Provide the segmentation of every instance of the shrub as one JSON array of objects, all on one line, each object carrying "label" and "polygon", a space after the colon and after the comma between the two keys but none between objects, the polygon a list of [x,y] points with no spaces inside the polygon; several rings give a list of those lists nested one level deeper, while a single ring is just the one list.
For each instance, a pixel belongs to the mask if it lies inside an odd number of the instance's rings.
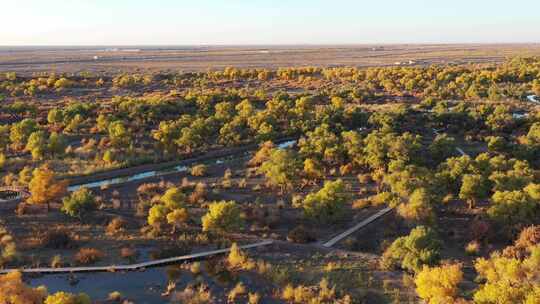
[{"label": "shrub", "polygon": [[58,268],[62,267],[63,263],[62,258],[60,255],[56,255],[51,259],[51,263],[50,264],[52,268]]},{"label": "shrub", "polygon": [[123,297],[121,293],[117,291],[112,291],[114,292],[109,293],[108,298],[108,300],[115,302],[119,302],[121,301]]},{"label": "shrub", "polygon": [[197,275],[201,273],[201,263],[199,262],[193,262],[190,266],[190,272],[195,275]]},{"label": "shrub", "polygon": [[160,204],[152,206],[149,210],[147,220],[148,224],[159,230],[159,227],[165,222],[167,214],[168,211],[166,207]]},{"label": "shrub", "polygon": [[416,272],[420,270],[423,265],[431,265],[438,261],[441,244],[437,237],[435,232],[431,229],[423,226],[417,226],[406,236],[398,238],[386,249],[381,259],[381,266],[386,269],[391,269],[397,266],[409,271]]},{"label": "shrub", "polygon": [[367,184],[372,182],[373,181],[371,175],[367,174],[359,174],[357,177],[358,180],[360,184]]},{"label": "shrub", "polygon": [[120,251],[120,256],[125,259],[127,259],[131,261],[135,260],[138,255],[137,249],[136,251],[135,249],[128,247],[122,247]]},{"label": "shrub", "polygon": [[128,224],[126,220],[120,217],[115,217],[110,221],[105,230],[107,234],[114,235],[124,231]]},{"label": "shrub", "polygon": [[240,282],[229,292],[228,297],[228,302],[231,303],[235,302],[238,296],[242,296],[247,294],[247,290],[245,286],[242,282]]},{"label": "shrub", "polygon": [[249,166],[259,166],[270,157],[270,153],[274,150],[274,145],[271,141],[267,141],[261,144],[260,143],[260,148],[255,154],[251,160],[248,163]]},{"label": "shrub", "polygon": [[247,180],[244,178],[239,181],[238,182],[238,188],[243,189],[245,189],[247,186]]},{"label": "shrub", "polygon": [[260,293],[249,293],[248,296],[248,303],[251,304],[259,304],[261,297],[259,294]]},{"label": "shrub", "polygon": [[286,285],[282,292],[281,297],[284,300],[290,303],[296,303],[300,304],[307,303],[350,303],[351,301],[350,297],[346,295],[341,298],[337,297],[335,287],[330,287],[327,279],[323,278],[318,286],[311,286],[311,287],[300,285],[295,287],[291,284]]},{"label": "shrub", "polygon": [[188,199],[189,202],[193,204],[198,203],[204,200],[206,196],[207,192],[207,185],[204,183],[197,183],[193,191],[190,195]]},{"label": "shrub", "polygon": [[227,259],[227,263],[230,270],[251,270],[255,268],[255,264],[253,260],[252,260],[238,247],[236,243],[233,243],[230,249],[230,251]]},{"label": "shrub", "polygon": [[175,293],[171,300],[174,303],[200,304],[207,304],[214,303],[214,299],[208,286],[201,284],[197,290],[192,285],[188,286],[181,292]]},{"label": "shrub", "polygon": [[173,209],[181,208],[185,202],[185,196],[181,189],[180,189],[176,187],[173,187],[168,189],[165,193],[160,199],[164,206],[170,210],[175,210]]},{"label": "shrub", "polygon": [[75,244],[74,243],[70,235],[67,231],[63,230],[48,230],[41,238],[41,244],[43,247],[55,249],[64,249],[73,248]]},{"label": "shrub", "polygon": [[287,239],[288,241],[298,243],[307,243],[314,242],[315,240],[314,235],[303,226],[297,226],[297,227],[288,232]]},{"label": "shrub", "polygon": [[506,257],[522,258],[526,256],[530,250],[532,248],[537,245],[540,245],[540,225],[538,226],[530,226],[523,229],[520,233],[518,237],[513,246],[509,246],[504,249],[503,254]]},{"label": "shrub", "polygon": [[44,304],[91,304],[91,300],[89,296],[87,294],[81,293],[77,295],[65,292],[60,291],[48,296],[45,300]]},{"label": "shrub", "polygon": [[100,260],[104,257],[104,253],[101,251],[95,248],[82,248],[75,254],[75,259],[79,264],[86,265],[94,263]]},{"label": "shrub", "polygon": [[196,165],[191,168],[191,175],[201,177],[206,175],[207,173],[207,166],[203,164],[198,164],[200,165]]},{"label": "shrub", "polygon": [[515,246],[521,248],[529,248],[535,245],[540,244],[540,225],[536,225],[538,226],[530,226],[523,229],[520,233],[515,243]]},{"label": "shrub", "polygon": [[471,256],[475,255],[479,255],[478,254],[480,250],[480,243],[477,241],[471,241],[465,246],[465,250],[466,254]]},{"label": "shrub", "polygon": [[187,210],[184,208],[179,208],[181,209],[176,209],[168,213],[166,217],[167,219],[167,223],[172,226],[173,226],[173,231],[171,232],[175,233],[177,228],[183,226],[187,221],[189,216]]}]

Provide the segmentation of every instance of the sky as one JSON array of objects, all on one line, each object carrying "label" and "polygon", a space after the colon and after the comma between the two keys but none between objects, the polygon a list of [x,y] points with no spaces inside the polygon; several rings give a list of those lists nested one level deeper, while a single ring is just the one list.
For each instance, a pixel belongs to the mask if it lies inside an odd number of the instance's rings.
[{"label": "sky", "polygon": [[488,43],[511,42],[540,42],[540,0],[297,0],[86,0],[0,0],[0,45],[200,45],[343,44],[424,43]]}]

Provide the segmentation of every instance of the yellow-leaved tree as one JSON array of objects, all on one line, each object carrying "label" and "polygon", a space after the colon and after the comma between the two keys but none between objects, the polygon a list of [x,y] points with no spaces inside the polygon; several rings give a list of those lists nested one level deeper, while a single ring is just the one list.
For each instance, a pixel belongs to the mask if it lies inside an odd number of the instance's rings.
[{"label": "yellow-leaved tree", "polygon": [[489,259],[481,258],[475,262],[475,267],[480,277],[486,281],[480,286],[474,295],[474,303],[518,303],[535,304],[540,303],[540,292],[538,283],[540,278],[540,245],[536,245],[528,248],[529,256],[522,258],[505,256],[497,252],[491,255]]},{"label": "yellow-leaved tree", "polygon": [[32,174],[32,178],[29,184],[30,198],[30,202],[34,204],[47,204],[47,210],[51,209],[50,208],[50,203],[55,200],[58,200],[66,194],[68,182],[63,180],[61,181],[57,180],[55,174],[47,165],[41,167],[34,170]]},{"label": "yellow-leaved tree", "polygon": [[420,272],[418,272],[415,278],[416,289],[418,296],[430,304],[446,304],[455,303],[458,301],[457,296],[459,291],[458,286],[462,279],[463,275],[460,264],[449,264],[435,267],[424,266]]},{"label": "yellow-leaved tree", "polygon": [[48,293],[44,287],[32,288],[27,286],[22,280],[22,274],[19,272],[11,272],[4,275],[0,275],[0,303],[13,304],[41,304]]}]

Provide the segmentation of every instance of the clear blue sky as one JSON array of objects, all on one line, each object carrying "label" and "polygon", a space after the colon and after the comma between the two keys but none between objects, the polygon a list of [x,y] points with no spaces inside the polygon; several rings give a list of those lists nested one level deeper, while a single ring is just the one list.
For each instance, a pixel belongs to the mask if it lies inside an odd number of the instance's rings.
[{"label": "clear blue sky", "polygon": [[540,0],[306,0],[101,0],[2,0],[0,14],[0,45],[126,45],[149,44],[185,45],[214,44],[290,44],[431,43],[480,42],[540,42]]}]

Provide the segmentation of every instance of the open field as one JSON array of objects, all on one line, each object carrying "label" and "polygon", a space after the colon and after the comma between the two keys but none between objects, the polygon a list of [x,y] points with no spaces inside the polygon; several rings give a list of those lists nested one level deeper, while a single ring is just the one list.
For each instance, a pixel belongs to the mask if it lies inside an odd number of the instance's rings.
[{"label": "open field", "polygon": [[273,69],[278,67],[301,66],[335,67],[340,66],[356,66],[361,67],[394,65],[399,62],[405,65],[414,65],[476,63],[490,63],[503,62],[507,57],[540,55],[540,44],[470,44],[448,45],[411,45],[350,45],[322,46],[211,46],[190,47],[173,46],[153,47],[146,46],[90,47],[0,47],[0,71],[14,71],[24,74],[35,72],[44,72],[73,73],[84,71],[104,73],[166,71],[206,71],[210,69],[222,69],[230,66],[240,68],[268,68]]}]

